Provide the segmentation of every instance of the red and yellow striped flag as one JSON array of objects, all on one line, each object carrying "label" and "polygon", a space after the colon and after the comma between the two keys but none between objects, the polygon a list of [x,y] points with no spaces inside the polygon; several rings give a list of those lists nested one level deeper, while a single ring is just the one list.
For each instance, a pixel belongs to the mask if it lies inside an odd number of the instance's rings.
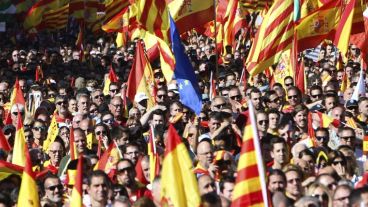
[{"label": "red and yellow striped flag", "polygon": [[15,138],[14,144],[13,151],[12,163],[21,166],[25,166],[26,158],[26,147],[24,131],[21,114],[18,109],[17,124]]},{"label": "red and yellow striped flag", "polygon": [[129,0],[113,0],[111,1],[105,5],[105,14],[103,23],[105,24],[117,16],[124,10],[128,8],[130,4]]},{"label": "red and yellow striped flag", "polygon": [[336,32],[335,37],[333,42],[340,51],[340,55],[341,53],[345,58],[346,56],[348,51],[350,36],[352,30],[353,20],[355,8],[356,0],[350,0],[346,5],[343,12],[342,12],[340,20],[338,25],[336,29]]},{"label": "red and yellow striped flag", "polygon": [[25,147],[24,151],[25,150],[27,150],[25,159],[25,165],[22,177],[22,180],[19,192],[18,201],[17,205],[19,206],[23,206],[38,207],[40,206],[38,190],[37,185],[35,179],[35,175],[32,169],[32,164],[30,156],[27,148]]},{"label": "red and yellow striped flag", "polygon": [[69,5],[69,15],[79,21],[90,22],[94,22],[97,18],[97,12],[99,9],[101,5],[100,4],[97,0],[70,0]]},{"label": "red and yellow striped flag", "polygon": [[122,158],[119,153],[119,150],[116,145],[115,142],[112,142],[96,164],[94,170],[101,170],[103,171],[110,176],[110,174],[115,167],[120,158]]},{"label": "red and yellow striped flag", "polygon": [[253,106],[249,101],[249,114],[248,123],[245,128],[239,161],[238,162],[236,183],[234,189],[232,199],[232,207],[247,206],[268,206],[268,202],[267,191],[265,180],[266,180],[263,160],[257,132],[256,122],[254,110]]},{"label": "red and yellow striped flag", "polygon": [[12,148],[6,138],[2,130],[0,130],[0,149],[4,149],[3,150],[8,152],[11,151]]},{"label": "red and yellow striped flag", "polygon": [[304,18],[298,21],[295,28],[297,37],[298,45],[298,52],[303,51],[308,48],[312,48],[317,46],[319,44],[325,39],[334,39],[335,30],[340,21],[341,13],[341,0],[334,1],[330,1],[310,14]]},{"label": "red and yellow striped flag", "polygon": [[333,126],[337,128],[340,124],[340,121],[324,113],[317,111],[317,113],[320,119],[320,127],[327,128],[328,128],[331,123]]},{"label": "red and yellow striped flag", "polygon": [[0,181],[1,181],[9,176],[13,174],[21,176],[22,175],[23,167],[16,165],[13,164],[5,161],[4,160],[0,160]]},{"label": "red and yellow striped flag", "polygon": [[[42,21],[38,27],[39,30],[47,29],[50,30],[54,30],[61,29],[66,27],[68,23],[69,11],[69,4],[64,5],[66,6],[52,10],[48,11],[43,14]],[[38,71],[36,68],[36,75]]]},{"label": "red and yellow striped flag", "polygon": [[161,177],[161,198],[164,200],[169,200],[172,206],[191,206],[195,207],[200,205],[200,199],[198,187],[196,178],[194,174],[191,169],[193,168],[187,149],[173,126],[170,123],[167,135],[167,143],[165,151],[165,155],[162,166]]},{"label": "red and yellow striped flag", "polygon": [[74,160],[77,159],[78,155],[78,153],[75,145],[74,136],[74,128],[72,127],[70,127],[70,160]]},{"label": "red and yellow striped flag", "polygon": [[249,72],[253,76],[265,70],[265,69],[278,62],[282,52],[290,48],[293,40],[294,30],[293,12],[294,8],[293,0],[276,0],[267,13],[262,22],[252,46],[247,62],[247,67]]},{"label": "red and yellow striped flag", "polygon": [[[235,34],[233,34],[233,29],[235,21],[236,15],[237,17],[238,5],[238,0],[230,0],[227,7],[225,15],[223,25],[224,23],[223,30],[224,31],[223,46],[224,50],[227,46],[232,46],[235,39]],[[226,50],[223,51],[225,51],[226,54]]]},{"label": "red and yellow striped flag", "polygon": [[83,205],[82,198],[83,194],[83,190],[82,186],[83,182],[83,176],[82,169],[83,171],[82,165],[83,161],[83,157],[81,154],[78,159],[78,161],[75,179],[75,183],[73,188],[72,193],[70,200],[70,207],[82,207]]},{"label": "red and yellow striped flag", "polygon": [[156,148],[155,139],[154,129],[151,125],[150,130],[148,146],[149,163],[150,167],[150,183],[152,183],[156,176],[158,176],[160,172],[160,158]]},{"label": "red and yellow striped flag", "polygon": [[147,103],[147,107],[150,108],[154,106],[155,102],[154,98],[155,84],[153,72],[150,64],[145,54],[143,49],[142,42],[138,41],[136,45],[136,53],[135,58],[127,83],[127,97],[133,102],[136,94],[143,94],[148,98]]}]

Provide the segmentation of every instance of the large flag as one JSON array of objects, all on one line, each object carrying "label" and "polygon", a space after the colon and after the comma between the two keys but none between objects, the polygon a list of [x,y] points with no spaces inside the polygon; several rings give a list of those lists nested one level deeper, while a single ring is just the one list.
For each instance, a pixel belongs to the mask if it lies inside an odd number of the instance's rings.
[{"label": "large flag", "polygon": [[15,136],[15,140],[13,150],[12,163],[21,166],[25,166],[26,158],[26,147],[24,131],[21,114],[18,110],[17,123],[16,132]]},{"label": "large flag", "polygon": [[[181,33],[188,31],[194,28],[198,28],[203,27],[207,23],[213,20],[214,16],[214,0],[193,0],[189,1],[177,0],[168,0],[168,5],[171,15],[174,19],[177,27]],[[190,24],[187,23],[190,22]]]},{"label": "large flag", "polygon": [[225,19],[223,28],[224,32],[224,36],[223,43],[224,48],[227,46],[231,46],[233,45],[233,41],[235,41],[235,34],[233,34],[233,30],[235,22],[235,19],[237,15],[239,6],[238,1],[239,0],[230,0],[225,14]]},{"label": "large flag", "polygon": [[1,181],[9,176],[13,174],[21,176],[23,171],[23,167],[16,165],[13,164],[5,161],[4,160],[0,160],[0,181]]},{"label": "large flag", "polygon": [[123,9],[104,24],[102,26],[102,30],[109,33],[112,32],[123,32],[123,29],[125,25],[127,27],[129,23],[129,19],[127,18],[124,19],[123,16],[128,13],[127,12],[129,9],[129,7],[127,7]]},{"label": "large flag", "polygon": [[179,33],[176,28],[175,24],[172,18],[170,18],[170,30],[172,41],[172,46],[176,62],[176,65],[174,73],[179,92],[181,102],[185,105],[193,110],[197,114],[201,113],[202,105],[201,95],[197,79],[195,75],[194,70],[190,61],[185,51],[180,39]]},{"label": "large flag", "polygon": [[87,22],[94,22],[97,18],[97,12],[101,6],[101,4],[96,0],[70,0],[69,5],[70,6],[69,11],[69,15],[73,17],[77,20]]},{"label": "large flag", "polygon": [[294,7],[293,0],[276,0],[265,16],[255,38],[247,62],[247,66],[248,70],[252,76],[259,73],[263,71],[270,66],[278,62],[282,52],[290,48],[293,40],[294,29],[293,14]]},{"label": "large flag", "polygon": [[127,83],[128,87],[127,88],[127,97],[133,102],[136,95],[144,95],[148,98],[147,103],[147,107],[149,108],[153,107],[155,102],[154,98],[155,84],[154,78],[153,71],[149,62],[145,54],[143,49],[142,42],[138,41],[136,45],[136,52],[135,59],[132,66]]},{"label": "large flag", "polygon": [[105,77],[103,91],[103,93],[105,96],[109,94],[109,88],[111,83],[117,83],[118,81],[117,75],[116,74],[111,64],[110,68],[109,73],[107,77]]},{"label": "large flag", "polygon": [[330,1],[304,18],[298,21],[295,28],[298,42],[298,51],[303,51],[306,49],[315,47],[319,44],[325,39],[333,40],[335,34],[336,28],[339,23],[341,15],[341,0],[334,1]]},{"label": "large flag", "polygon": [[340,51],[340,55],[341,53],[344,57],[347,55],[349,44],[350,35],[352,30],[353,20],[356,1],[357,0],[350,0],[346,5],[343,12],[342,12],[340,20],[338,25],[336,29],[336,32],[335,37],[333,42]]},{"label": "large flag", "polygon": [[42,21],[43,14],[48,11],[59,8],[63,6],[69,2],[68,0],[41,0],[34,4],[31,8],[27,13],[24,21],[23,24],[24,29],[29,32],[34,33],[37,31],[36,28]]},{"label": "large flag", "polygon": [[192,171],[193,166],[188,153],[187,149],[173,126],[170,123],[167,135],[167,143],[165,151],[165,155],[162,166],[161,177],[161,197],[170,201],[171,205],[176,207],[193,206],[200,206],[200,200],[196,177]]},{"label": "large flag", "polygon": [[17,206],[23,206],[38,207],[40,206],[39,197],[39,193],[35,179],[35,175],[32,169],[32,164],[30,156],[27,149],[26,148],[27,152],[25,156],[26,156],[26,160],[24,170],[23,172],[21,185],[20,187],[18,199]]},{"label": "large flag", "polygon": [[249,101],[249,115],[248,122],[245,128],[241,150],[237,170],[237,174],[236,183],[233,191],[232,202],[232,207],[247,206],[268,206],[268,202],[266,182],[266,178],[263,160],[258,136],[257,131],[255,113],[253,105]]},{"label": "large flag", "polygon": [[83,205],[82,201],[83,191],[82,184],[83,186],[83,176],[82,169],[83,171],[82,165],[83,161],[83,157],[81,154],[78,159],[77,169],[76,172],[75,179],[75,183],[73,188],[72,193],[70,200],[70,207],[82,207]]},{"label": "large flag", "polygon": [[[54,30],[61,29],[66,27],[68,23],[69,11],[69,4],[66,4],[66,5],[60,8],[59,8],[45,12],[43,15],[42,20],[39,26],[37,26],[38,30],[48,29],[50,30]],[[36,70],[36,74],[39,73],[40,66],[38,66]]]},{"label": "large flag", "polygon": [[103,23],[105,24],[117,16],[119,16],[120,13],[127,8],[128,8],[129,4],[129,0],[113,0],[111,1],[105,5],[105,14]]}]

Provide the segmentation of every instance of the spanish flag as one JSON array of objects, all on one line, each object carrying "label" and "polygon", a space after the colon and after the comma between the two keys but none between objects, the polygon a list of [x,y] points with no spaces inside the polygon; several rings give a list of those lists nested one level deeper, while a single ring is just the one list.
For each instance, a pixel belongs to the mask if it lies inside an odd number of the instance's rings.
[{"label": "spanish flag", "polygon": [[155,102],[154,99],[155,84],[153,72],[150,64],[145,54],[143,49],[142,42],[138,41],[136,45],[136,52],[135,59],[132,66],[127,83],[128,87],[127,88],[127,96],[132,102],[137,94],[143,94],[148,97],[147,106],[149,108],[153,107]]},{"label": "spanish flag", "polygon": [[256,122],[254,109],[252,104],[249,101],[249,114],[248,123],[245,128],[239,161],[238,162],[236,183],[233,191],[232,202],[232,207],[247,206],[268,206],[268,202],[266,183],[266,178],[263,160],[257,132]]},{"label": "spanish flag", "polygon": [[320,119],[320,126],[324,128],[328,128],[331,123],[335,128],[339,127],[340,123],[340,121],[324,113],[317,111],[317,113]]},{"label": "spanish flag", "polygon": [[70,156],[70,160],[74,160],[77,159],[78,153],[75,145],[74,136],[74,128],[72,127],[70,127],[70,153],[69,151]]},{"label": "spanish flag", "polygon": [[276,0],[265,16],[259,29],[249,54],[247,62],[247,67],[249,72],[253,76],[264,71],[265,69],[278,62],[282,52],[290,48],[292,44],[294,32],[294,28],[293,13],[294,7],[293,0]]},{"label": "spanish flag", "polygon": [[161,177],[161,198],[164,200],[169,200],[172,206],[200,206],[200,199],[198,187],[196,178],[192,170],[193,167],[186,147],[177,133],[173,125],[170,123],[167,135],[167,143],[165,151],[165,155],[162,166]]},{"label": "spanish flag", "polygon": [[13,164],[5,161],[4,160],[0,160],[0,181],[4,179],[13,174],[15,174],[21,176],[23,171],[23,167],[16,165]]},{"label": "spanish flag", "polygon": [[18,199],[17,206],[27,206],[38,207],[40,206],[38,190],[37,185],[35,179],[35,175],[32,169],[32,164],[30,156],[27,149],[26,148],[23,150],[27,150],[26,156],[24,159],[26,160],[25,163],[24,171],[23,172],[21,185],[20,187]]},{"label": "spanish flag", "polygon": [[158,153],[156,148],[155,139],[154,129],[151,125],[150,130],[148,146],[149,163],[150,167],[150,183],[152,183],[156,176],[158,176],[160,172],[160,157]]},{"label": "spanish flag", "polygon": [[17,123],[16,132],[15,136],[15,140],[14,144],[13,151],[12,163],[21,166],[25,166],[26,158],[26,147],[24,131],[21,114],[20,114],[18,110]]},{"label": "spanish flag", "polygon": [[118,82],[118,79],[116,74],[113,68],[112,67],[111,65],[110,68],[108,76],[105,79],[104,84],[103,93],[105,96],[109,94],[109,88],[111,83],[115,83]]},{"label": "spanish flag", "polygon": [[119,150],[115,143],[116,142],[112,142],[107,149],[103,154],[97,163],[94,169],[95,170],[101,170],[103,171],[110,176],[113,171],[114,170],[117,163],[122,157],[120,155]]},{"label": "spanish flag", "polygon": [[55,111],[52,118],[50,125],[48,129],[48,132],[47,137],[43,144],[43,151],[46,152],[48,151],[50,145],[53,143],[59,132],[58,123],[57,125],[56,116],[56,111]]},{"label": "spanish flag", "polygon": [[83,182],[83,178],[82,169],[83,171],[82,165],[83,161],[83,157],[81,154],[78,159],[78,161],[75,179],[75,183],[73,188],[72,193],[70,200],[70,207],[82,207],[83,205],[82,199],[83,193],[83,187],[82,189]]}]

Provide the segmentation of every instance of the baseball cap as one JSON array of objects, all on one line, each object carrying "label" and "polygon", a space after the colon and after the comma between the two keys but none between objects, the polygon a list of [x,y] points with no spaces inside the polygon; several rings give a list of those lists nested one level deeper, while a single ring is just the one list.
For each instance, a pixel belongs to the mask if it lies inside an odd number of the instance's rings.
[{"label": "baseball cap", "polygon": [[141,93],[137,93],[135,96],[134,101],[138,103],[144,100],[147,100],[149,98],[145,95],[147,94]]}]

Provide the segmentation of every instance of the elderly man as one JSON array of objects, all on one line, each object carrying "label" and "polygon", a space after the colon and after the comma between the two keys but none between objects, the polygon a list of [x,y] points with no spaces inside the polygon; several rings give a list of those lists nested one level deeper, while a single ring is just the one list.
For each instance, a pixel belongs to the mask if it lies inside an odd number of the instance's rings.
[{"label": "elderly man", "polygon": [[123,101],[120,96],[115,96],[110,100],[110,104],[108,105],[109,109],[109,110],[113,116],[115,121],[116,122],[120,125],[123,125],[124,123],[123,110],[124,110]]}]

